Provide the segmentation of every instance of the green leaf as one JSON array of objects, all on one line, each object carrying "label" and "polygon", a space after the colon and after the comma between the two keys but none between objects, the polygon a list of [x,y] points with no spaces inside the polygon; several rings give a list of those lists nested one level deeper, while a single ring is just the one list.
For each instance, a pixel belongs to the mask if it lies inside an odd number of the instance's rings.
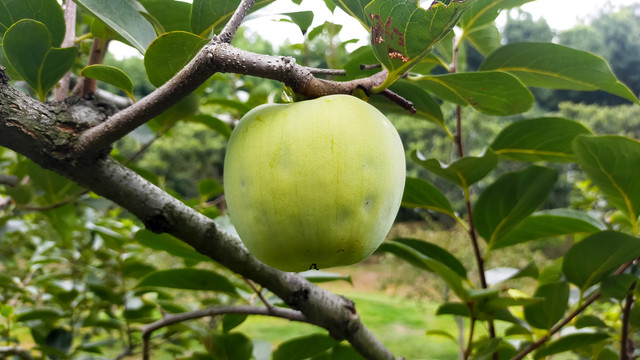
[{"label": "green leaf", "polygon": [[134,235],[134,240],[145,246],[155,250],[165,251],[172,255],[177,256],[190,261],[209,261],[209,258],[199,253],[189,245],[168,234],[157,234],[145,229],[141,229]]},{"label": "green leaf", "polygon": [[353,285],[352,279],[350,275],[344,275],[322,271],[316,270],[309,270],[298,273],[298,274],[313,283],[319,283],[337,281],[345,281]]},{"label": "green leaf", "polygon": [[329,349],[338,344],[338,341],[328,335],[320,334],[314,334],[306,336],[300,337],[285,341],[279,345],[272,355],[272,360],[302,360],[307,359],[328,349]]},{"label": "green leaf", "polygon": [[163,34],[157,38],[149,45],[144,60],[145,69],[150,82],[156,87],[160,86],[170,79],[182,69],[197,53],[207,42],[207,40],[191,33],[176,31]]},{"label": "green leaf", "polygon": [[464,266],[456,257],[440,246],[424,241],[415,239],[403,238],[394,238],[393,241],[406,245],[426,256],[427,256],[444,264],[450,268],[463,278],[467,278],[467,272]]},{"label": "green leaf", "polygon": [[424,159],[418,151],[412,152],[412,159],[417,163],[427,170],[467,190],[473,184],[481,180],[498,165],[498,156],[490,150],[477,157],[467,156],[457,159],[453,163],[446,165],[435,159]]},{"label": "green leaf", "polygon": [[201,196],[206,199],[222,194],[224,190],[221,184],[217,181],[211,178],[203,179],[198,182],[198,191]]},{"label": "green leaf", "polygon": [[294,12],[282,13],[282,15],[289,17],[293,23],[297,25],[300,29],[303,35],[306,34],[313,21],[314,15],[313,11],[301,11],[299,12]]},{"label": "green leaf", "polygon": [[[417,112],[411,116],[430,121],[440,126],[451,136],[449,130],[446,126],[443,114],[439,104],[431,95],[417,85],[409,81],[401,79],[392,84],[389,89],[412,103]],[[382,96],[372,96],[369,102],[385,113],[394,112],[407,115],[407,111],[390,100]]]},{"label": "green leaf", "polygon": [[618,80],[605,60],[590,53],[551,43],[532,43],[528,42],[508,44],[498,49],[489,55],[479,67],[480,71],[496,70],[509,72],[516,76],[528,86],[584,91],[603,90],[631,101],[640,104],[640,100],[636,97],[630,89]]},{"label": "green leaf", "polygon": [[590,235],[571,247],[567,252],[564,258],[562,269],[565,275],[569,281],[577,286],[583,291],[596,284],[612,273],[623,264],[640,256],[640,239],[615,231],[603,231]]},{"label": "green leaf", "polygon": [[82,69],[80,74],[86,77],[95,79],[113,85],[121,90],[134,101],[133,89],[134,85],[130,77],[124,72],[116,67],[105,65],[91,65]]},{"label": "green leaf", "polygon": [[35,20],[23,19],[13,25],[5,32],[3,40],[4,51],[7,59],[14,69],[36,92],[41,101],[44,101],[48,92],[71,68],[75,62],[77,50],[75,47],[65,48],[56,48],[52,46],[51,34],[44,24]]},{"label": "green leaf", "polygon": [[225,314],[222,321],[222,329],[224,333],[228,333],[229,332],[241,324],[247,319],[248,315],[249,314]]},{"label": "green leaf", "polygon": [[468,298],[468,291],[464,288],[463,283],[464,278],[453,269],[444,263],[430,257],[423,253],[419,250],[412,247],[401,242],[390,240],[382,243],[377,251],[388,252],[393,254],[405,260],[415,266],[438,274],[447,284],[451,289],[460,299],[464,300]]},{"label": "green leaf", "polygon": [[369,30],[370,28],[369,20],[365,12],[365,6],[372,0],[332,0],[335,4],[349,15],[358,20],[365,29]]},{"label": "green leaf", "polygon": [[180,31],[191,31],[190,19],[191,13],[191,4],[186,2],[178,1],[154,0],[138,0],[148,12],[152,16],[161,24],[165,32]]},{"label": "green leaf", "polygon": [[203,114],[199,114],[185,119],[187,121],[198,123],[202,124],[215,131],[219,134],[223,136],[228,139],[230,137],[232,130],[228,123],[223,121],[218,118],[208,115]]},{"label": "green leaf", "polygon": [[546,117],[517,121],[504,128],[489,147],[502,157],[512,160],[530,162],[542,161],[559,162],[574,162],[575,158],[572,147],[572,142],[578,135],[591,134],[590,130],[578,122],[563,118],[555,117]]},{"label": "green leaf", "polygon": [[[240,4],[241,0],[193,0],[191,14],[191,31],[195,34],[205,37],[209,37],[212,31],[217,35],[236,10]],[[273,2],[275,0],[256,0],[251,9],[252,12],[257,10]]]},{"label": "green leaf", "polygon": [[62,43],[65,33],[65,23],[63,10],[56,0],[5,0],[0,7],[0,36],[1,38],[11,25],[23,19],[28,19],[35,20],[45,25],[51,35],[51,43],[53,47],[59,47]]},{"label": "green leaf", "polygon": [[557,340],[550,342],[547,346],[537,350],[534,354],[534,359],[542,359],[551,355],[569,351],[574,351],[586,347],[596,346],[596,344],[609,338],[609,335],[605,333],[575,333],[563,336]]},{"label": "green leaf", "polygon": [[16,321],[25,321],[40,320],[46,323],[51,323],[56,320],[64,316],[62,312],[57,309],[31,309],[26,311],[18,313],[16,317]]},{"label": "green leaf", "polygon": [[440,2],[433,2],[428,9],[421,8],[418,1],[412,0],[398,0],[394,1],[374,0],[365,7],[365,16],[370,19],[371,29],[371,44],[378,60],[388,71],[387,79],[377,88],[381,90],[385,89],[417,63],[431,51],[435,44],[452,30],[466,9],[471,5],[474,1],[459,1],[451,2],[447,5]]},{"label": "green leaf", "polygon": [[443,100],[452,102],[462,106],[471,106],[480,112],[490,115],[504,116],[522,113],[530,109],[534,102],[533,96],[520,80],[509,73],[498,71],[478,71],[480,72],[461,73],[442,75],[428,75],[410,78],[415,83]]},{"label": "green leaf", "polygon": [[139,4],[133,0],[112,0],[108,1],[100,0],[75,0],[76,2],[105,23],[132,46],[138,50],[141,54],[145,54],[147,48],[155,38],[156,34],[153,27],[145,17],[140,14]]},{"label": "green leaf", "polygon": [[544,299],[541,301],[524,307],[524,313],[526,321],[532,326],[541,329],[548,330],[552,328],[556,323],[562,319],[568,307],[568,303],[570,291],[569,283],[565,281],[542,284],[538,287],[532,297]]},{"label": "green leaf", "polygon": [[520,171],[504,174],[482,192],[477,200],[474,210],[474,221],[478,232],[487,242],[490,248],[512,229],[541,205],[550,193],[557,179],[557,172],[548,168],[536,166],[531,166]]},{"label": "green leaf", "polygon": [[236,296],[237,294],[236,288],[233,285],[227,278],[213,271],[201,269],[182,268],[172,269],[155,271],[143,277],[136,286],[137,288],[146,287],[163,287],[179,289],[209,291],[220,292]]},{"label": "green leaf", "polygon": [[535,240],[580,233],[589,234],[600,231],[605,229],[606,227],[602,222],[592,217],[585,212],[571,209],[554,209],[537,212],[527,217],[512,230],[500,239],[495,241],[490,248],[495,249],[502,248],[525,242]]},{"label": "green leaf", "polygon": [[605,195],[609,203],[627,215],[631,223],[634,235],[640,235],[638,220],[640,213],[640,174],[638,166],[640,162],[640,142],[634,139],[618,136],[580,136],[573,142],[573,148],[581,168],[585,171],[589,178]]},{"label": "green leaf", "polygon": [[498,29],[494,24],[489,24],[481,27],[476,27],[464,33],[464,39],[476,49],[484,56],[487,56],[501,46],[501,37]]},{"label": "green leaf", "polygon": [[614,274],[607,277],[602,281],[600,288],[600,292],[604,298],[609,298],[613,299],[620,300],[624,299],[631,289],[633,284],[638,281],[638,277],[636,275],[628,274],[622,273],[624,274]]},{"label": "green leaf", "polygon": [[219,360],[251,360],[253,349],[253,344],[250,338],[243,334],[239,333],[233,333],[223,334],[211,333],[205,342],[209,350],[209,354],[208,359]]},{"label": "green leaf", "polygon": [[406,179],[402,202],[402,206],[414,208],[421,208],[440,212],[456,218],[456,215],[451,205],[446,197],[432,184],[422,179],[407,177]]},{"label": "green leaf", "polygon": [[476,0],[467,13],[466,12],[460,22],[461,26],[465,32],[463,36],[466,36],[470,30],[475,30],[482,27],[492,25],[500,13],[501,10],[517,7],[533,0]]}]

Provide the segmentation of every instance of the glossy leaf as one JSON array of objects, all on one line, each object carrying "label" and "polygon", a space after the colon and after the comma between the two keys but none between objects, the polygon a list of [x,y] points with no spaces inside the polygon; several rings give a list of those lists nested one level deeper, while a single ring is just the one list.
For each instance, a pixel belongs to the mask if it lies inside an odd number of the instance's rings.
[{"label": "glossy leaf", "polygon": [[208,115],[203,114],[200,114],[187,118],[186,121],[194,122],[202,124],[215,131],[219,134],[223,136],[228,139],[231,134],[231,128],[228,123],[223,121],[218,118]]},{"label": "glossy leaf", "polygon": [[91,78],[108,83],[118,88],[124,92],[134,101],[136,100],[133,94],[133,82],[129,76],[121,70],[115,67],[106,65],[91,65],[82,69],[81,75],[86,77]]},{"label": "glossy leaf", "polygon": [[249,360],[252,358],[253,344],[250,338],[243,334],[239,333],[234,333],[220,334],[214,333],[209,335],[205,343],[208,349],[212,359],[219,360]]},{"label": "glossy leaf", "polygon": [[640,214],[640,166],[640,142],[634,139],[617,136],[581,136],[575,140],[573,146],[578,162],[589,178],[605,195],[609,203],[626,214],[630,220],[634,234],[638,235],[640,231],[638,221]]},{"label": "glossy leaf", "polygon": [[498,165],[498,156],[490,150],[477,157],[467,156],[457,159],[453,163],[446,165],[435,159],[424,159],[418,151],[412,153],[412,159],[417,163],[427,170],[465,189],[477,182],[481,180],[493,170]]},{"label": "glossy leaf", "polygon": [[365,12],[365,6],[372,0],[332,0],[335,4],[349,15],[358,20],[365,29],[370,30],[370,24]]},{"label": "glossy leaf", "polygon": [[468,31],[477,29],[484,26],[491,25],[496,19],[502,10],[521,6],[521,5],[534,0],[476,0],[467,13],[463,17],[459,23],[465,32],[465,36]]},{"label": "glossy leaf", "polygon": [[[417,112],[411,116],[430,121],[440,126],[449,134],[451,133],[446,126],[443,113],[438,102],[428,93],[417,85],[409,81],[401,79],[392,84],[389,89],[412,103]],[[385,113],[395,112],[402,114],[408,114],[407,110],[404,109],[385,97],[381,96],[372,96],[369,102]]]},{"label": "glossy leaf", "polygon": [[618,300],[624,299],[631,289],[633,284],[638,281],[638,277],[635,275],[622,273],[624,274],[616,274],[606,277],[602,282],[600,288],[600,292],[604,298],[610,298]]},{"label": "glossy leaf", "polygon": [[144,64],[148,79],[154,86],[159,87],[180,71],[196,54],[208,41],[205,39],[190,33],[179,31],[163,34],[151,43],[144,58]]},{"label": "glossy leaf", "polygon": [[141,54],[145,54],[147,48],[155,38],[156,34],[153,27],[146,18],[139,13],[140,5],[131,0],[112,0],[108,1],[98,0],[75,0],[76,2],[105,23],[132,46],[138,50]]},{"label": "glossy leaf", "polygon": [[563,272],[569,281],[577,286],[583,291],[599,282],[612,273],[622,265],[640,256],[640,239],[628,235],[623,233],[612,231],[603,231],[591,235],[585,238],[571,247],[566,254],[562,266]]},{"label": "glossy leaf", "polygon": [[462,106],[471,106],[480,112],[490,115],[497,115],[502,116],[523,113],[532,107],[534,100],[533,96],[527,88],[515,77],[505,72],[497,71],[483,71],[476,72],[413,77],[412,79],[416,84],[443,100],[452,102]]},{"label": "glossy leaf", "polygon": [[232,295],[237,295],[236,289],[230,281],[225,277],[215,272],[209,270],[189,268],[176,268],[178,269],[161,270],[150,273],[140,280],[136,286],[137,288],[146,287],[163,287],[190,290],[196,290],[220,292]]},{"label": "glossy leaf", "polygon": [[618,80],[605,60],[590,53],[551,43],[509,43],[489,55],[479,67],[480,72],[493,70],[509,72],[517,77],[528,86],[584,91],[603,90],[639,104],[640,102],[630,89]]},{"label": "glossy leaf", "polygon": [[313,21],[314,15],[313,11],[301,11],[299,12],[290,12],[281,14],[288,17],[295,24],[299,27],[303,35],[306,34]]},{"label": "glossy leaf", "polygon": [[402,206],[427,209],[443,213],[453,217],[456,217],[453,209],[447,198],[433,185],[429,182],[421,179],[408,177],[406,179],[402,202]]},{"label": "glossy leaf", "polygon": [[[240,4],[241,0],[193,0],[191,14],[191,31],[196,34],[208,38],[212,32],[218,34],[236,10]],[[250,11],[255,11],[273,2],[275,0],[256,0]]]},{"label": "glossy leaf", "polygon": [[388,252],[393,254],[405,260],[415,266],[438,274],[458,297],[463,300],[468,298],[468,293],[463,284],[463,277],[450,267],[443,263],[426,255],[419,250],[400,242],[391,240],[382,243],[377,251]]},{"label": "glossy leaf", "polygon": [[241,324],[248,318],[248,314],[225,314],[222,321],[222,330],[225,334],[229,332]]},{"label": "glossy leaf", "polygon": [[51,45],[58,48],[62,43],[65,32],[64,12],[56,0],[5,0],[0,7],[0,36],[1,38],[11,25],[23,19],[28,19],[35,20],[45,25],[51,35]]},{"label": "glossy leaf", "polygon": [[529,241],[573,234],[591,234],[605,229],[606,227],[602,222],[592,217],[585,212],[571,209],[554,209],[537,212],[527,217],[512,230],[500,239],[496,241],[492,244],[492,249],[502,248]]},{"label": "glossy leaf", "polygon": [[531,166],[520,171],[508,173],[503,175],[485,189],[478,198],[474,210],[474,218],[477,231],[487,242],[490,247],[501,240],[505,235],[541,205],[550,193],[557,179],[557,172],[548,168],[536,166]]},{"label": "glossy leaf", "polygon": [[344,275],[317,270],[308,270],[303,272],[297,273],[301,276],[313,283],[319,283],[337,281],[345,281],[353,285],[352,279],[350,275]]},{"label": "glossy leaf", "polygon": [[18,314],[16,314],[16,321],[25,321],[40,320],[46,323],[48,322],[52,323],[56,320],[65,316],[60,310],[56,309],[47,309],[43,308],[41,309],[33,309],[21,312]]},{"label": "glossy leaf", "polygon": [[71,68],[75,62],[77,50],[75,47],[65,48],[57,48],[52,46],[51,34],[44,24],[35,20],[23,19],[13,25],[5,32],[3,40],[4,52],[8,61],[12,67],[29,86],[35,90],[41,101],[45,100],[47,94],[53,87]]},{"label": "glossy leaf", "polygon": [[484,56],[486,56],[501,46],[501,36],[497,27],[493,24],[489,24],[481,27],[474,28],[464,33],[464,39],[475,48],[478,52]]},{"label": "glossy leaf", "polygon": [[137,0],[143,5],[150,15],[154,17],[161,25],[164,31],[164,32],[181,31],[191,32],[190,18],[191,14],[191,4],[187,2],[177,1],[155,0]]},{"label": "glossy leaf", "polygon": [[544,299],[541,301],[524,307],[524,313],[526,321],[532,326],[537,328],[547,330],[552,328],[556,323],[562,319],[568,307],[568,303],[570,291],[569,283],[565,281],[542,284],[536,290],[532,297]]},{"label": "glossy leaf", "polygon": [[542,118],[528,119],[515,122],[505,127],[497,136],[489,147],[502,157],[512,160],[530,162],[542,161],[559,162],[574,162],[575,158],[572,147],[572,142],[578,135],[591,134],[590,130],[578,122],[563,118],[555,117],[546,117]]},{"label": "glossy leaf", "polygon": [[209,258],[199,253],[190,246],[183,242],[168,234],[157,234],[145,229],[137,231],[134,237],[134,240],[145,246],[155,250],[165,251],[172,255],[177,256],[190,261],[209,261]]},{"label": "glossy leaf", "polygon": [[446,250],[437,245],[421,240],[405,238],[394,238],[392,241],[400,243],[410,247],[425,255],[442,263],[456,272],[460,277],[465,278],[467,277],[467,272],[463,264],[454,256]]},{"label": "glossy leaf", "polygon": [[551,355],[569,351],[574,351],[586,347],[597,346],[598,343],[609,338],[609,335],[605,333],[575,333],[562,336],[557,340],[551,342],[546,346],[538,350],[534,354],[534,359],[542,359]]},{"label": "glossy leaf", "polygon": [[307,359],[338,344],[338,341],[328,335],[322,334],[314,334],[306,336],[300,337],[285,341],[279,345],[272,355],[272,360],[302,360]]},{"label": "glossy leaf", "polygon": [[470,1],[459,1],[451,2],[447,5],[436,1],[427,9],[420,7],[419,2],[414,0],[400,0],[394,1],[374,0],[365,7],[365,16],[370,19],[371,29],[371,44],[378,60],[388,71],[387,79],[378,89],[385,89],[429,53],[435,44],[451,31],[467,8],[474,2]]}]

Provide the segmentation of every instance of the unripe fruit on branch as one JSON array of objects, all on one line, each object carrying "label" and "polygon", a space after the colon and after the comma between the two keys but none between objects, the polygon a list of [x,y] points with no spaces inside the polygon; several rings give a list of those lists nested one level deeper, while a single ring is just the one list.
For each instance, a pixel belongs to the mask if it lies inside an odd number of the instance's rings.
[{"label": "unripe fruit on branch", "polygon": [[344,95],[333,95],[291,104],[273,104],[259,106],[245,115],[233,132],[229,141],[224,166],[224,182],[226,199],[231,220],[244,244],[255,257],[267,264],[285,271],[299,271],[353,264],[369,256],[385,238],[399,209],[404,187],[406,166],[403,147],[398,133],[386,117],[374,107],[356,97]]}]

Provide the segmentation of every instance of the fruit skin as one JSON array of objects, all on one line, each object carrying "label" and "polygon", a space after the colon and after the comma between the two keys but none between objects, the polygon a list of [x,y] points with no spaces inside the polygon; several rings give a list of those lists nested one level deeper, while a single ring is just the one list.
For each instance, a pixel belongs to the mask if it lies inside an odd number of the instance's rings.
[{"label": "fruit skin", "polygon": [[388,119],[374,107],[359,99],[346,95],[333,95],[296,103],[262,105],[252,110],[243,117],[231,135],[225,157],[224,170],[225,195],[231,220],[244,244],[255,257],[267,264],[285,271],[305,271],[314,266],[319,269],[356,263],[370,255],[385,238],[398,212],[403,192],[406,173],[405,155],[400,137]]}]

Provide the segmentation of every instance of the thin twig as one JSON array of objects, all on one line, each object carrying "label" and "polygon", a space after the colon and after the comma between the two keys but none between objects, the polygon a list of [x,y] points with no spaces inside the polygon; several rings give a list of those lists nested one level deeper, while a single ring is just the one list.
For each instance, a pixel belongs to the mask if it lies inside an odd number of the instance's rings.
[{"label": "thin twig", "polygon": [[143,360],[150,360],[150,339],[153,332],[164,327],[190,320],[206,317],[227,314],[236,314],[259,315],[277,317],[295,321],[308,323],[309,322],[301,312],[294,310],[277,307],[268,308],[264,307],[246,306],[229,306],[225,307],[215,307],[207,309],[177,314],[170,314],[161,320],[142,326],[143,352]]},{"label": "thin twig", "polygon": [[386,89],[380,93],[382,95],[390,100],[396,104],[400,105],[402,108],[410,112],[413,116],[417,111],[414,106],[412,102],[408,100],[396,93],[388,89]]},{"label": "thin twig", "polygon": [[360,67],[361,70],[379,69],[383,68],[381,64],[361,64]]},{"label": "thin twig", "polygon": [[19,185],[19,178],[16,176],[12,175],[0,174],[0,185],[6,185],[10,187],[14,187]]},{"label": "thin twig", "polygon": [[245,277],[243,277],[244,281],[248,284],[257,295],[260,299],[265,305],[268,309],[272,309],[274,308],[272,304],[263,296],[262,291],[255,286],[251,280]]},{"label": "thin twig", "polygon": [[242,22],[254,4],[256,0],[242,0],[238,7],[219,35],[219,40],[226,43],[230,43],[237,31]]},{"label": "thin twig", "polygon": [[631,311],[634,301],[634,291],[638,282],[634,282],[630,288],[627,295],[625,299],[625,305],[623,309],[622,324],[620,345],[620,360],[630,360],[633,352],[632,340],[629,338],[630,322]]}]

